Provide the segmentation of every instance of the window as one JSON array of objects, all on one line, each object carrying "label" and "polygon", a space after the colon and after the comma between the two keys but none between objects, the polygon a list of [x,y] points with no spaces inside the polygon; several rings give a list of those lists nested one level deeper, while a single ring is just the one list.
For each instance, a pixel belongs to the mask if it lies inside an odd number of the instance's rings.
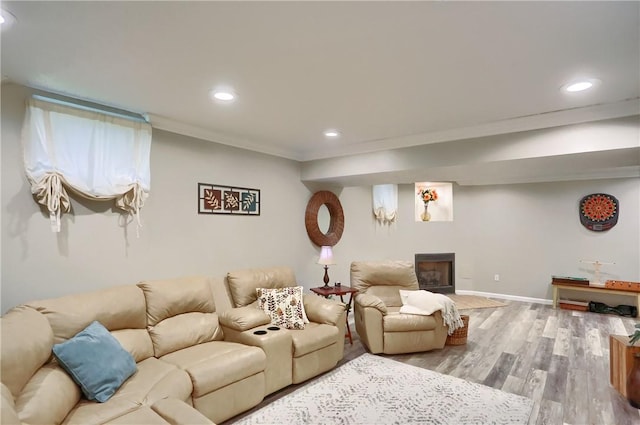
[{"label": "window", "polygon": [[28,101],[22,135],[26,174],[37,201],[49,211],[52,231],[60,232],[60,214],[72,211],[68,190],[92,200],[114,200],[117,207],[134,218],[138,229],[141,225],[139,213],[150,191],[150,162],[151,126],[144,121],[57,101],[33,97]]}]

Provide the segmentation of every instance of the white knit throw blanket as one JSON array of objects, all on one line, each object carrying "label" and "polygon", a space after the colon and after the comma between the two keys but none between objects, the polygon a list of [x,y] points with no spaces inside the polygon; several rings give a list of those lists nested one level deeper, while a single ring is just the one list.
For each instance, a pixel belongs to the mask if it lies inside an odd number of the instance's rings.
[{"label": "white knit throw blanket", "polygon": [[448,326],[448,335],[451,335],[456,329],[464,328],[464,322],[463,322],[456,305],[455,302],[448,297],[444,295],[440,294],[435,294],[440,296],[443,305],[442,314],[444,323]]},{"label": "white knit throw blanket", "polygon": [[439,310],[442,312],[444,324],[448,327],[448,334],[451,335],[456,329],[463,328],[464,324],[459,313],[454,301],[442,294],[429,292],[424,290],[414,291],[409,291],[401,290],[400,294],[403,304],[399,313],[425,315],[430,315]]}]

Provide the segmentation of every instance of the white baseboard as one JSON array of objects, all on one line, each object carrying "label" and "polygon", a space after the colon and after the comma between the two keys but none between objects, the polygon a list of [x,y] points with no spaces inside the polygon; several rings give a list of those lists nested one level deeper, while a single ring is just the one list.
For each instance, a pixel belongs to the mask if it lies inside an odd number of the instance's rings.
[{"label": "white baseboard", "polygon": [[519,296],[504,294],[484,292],[468,290],[456,290],[456,294],[463,295],[475,295],[484,297],[501,299],[534,303],[548,305],[552,305],[553,301],[552,300],[537,298]]}]

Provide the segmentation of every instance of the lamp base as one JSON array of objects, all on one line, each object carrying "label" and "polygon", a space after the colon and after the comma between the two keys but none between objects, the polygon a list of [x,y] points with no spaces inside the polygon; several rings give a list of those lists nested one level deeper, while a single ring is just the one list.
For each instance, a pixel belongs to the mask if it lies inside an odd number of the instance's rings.
[{"label": "lamp base", "polygon": [[324,267],[325,272],[323,280],[324,282],[324,287],[327,288],[329,287],[328,283],[329,283],[328,267],[326,264]]}]

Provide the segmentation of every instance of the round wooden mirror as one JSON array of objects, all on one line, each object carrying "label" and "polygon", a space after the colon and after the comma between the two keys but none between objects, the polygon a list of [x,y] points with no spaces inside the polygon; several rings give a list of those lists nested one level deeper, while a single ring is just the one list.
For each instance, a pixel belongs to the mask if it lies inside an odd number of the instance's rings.
[{"label": "round wooden mirror", "polygon": [[[305,214],[305,224],[308,235],[312,242],[318,246],[333,246],[338,243],[342,235],[344,227],[344,216],[342,207],[340,202],[336,195],[329,191],[319,191],[312,196],[308,203]],[[329,222],[328,229],[325,233],[320,229],[318,221],[318,214],[321,206],[325,205],[328,210],[329,216]]]},{"label": "round wooden mirror", "polygon": [[326,204],[321,204],[318,210],[318,225],[321,233],[325,234],[329,231],[330,221],[330,214],[328,208]]}]

